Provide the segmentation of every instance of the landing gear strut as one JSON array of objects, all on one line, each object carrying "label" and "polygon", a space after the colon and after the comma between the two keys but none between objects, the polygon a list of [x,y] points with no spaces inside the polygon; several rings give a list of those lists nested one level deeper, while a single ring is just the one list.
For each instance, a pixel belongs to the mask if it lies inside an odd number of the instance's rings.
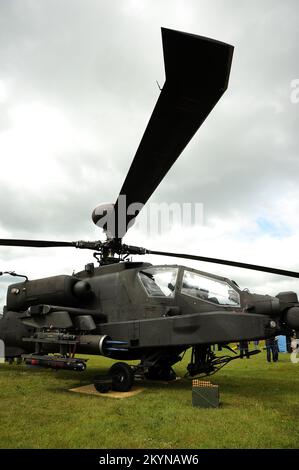
[{"label": "landing gear strut", "polygon": [[213,362],[216,358],[215,354],[211,350],[211,348],[204,345],[197,345],[192,348],[191,361],[187,367],[187,374],[191,376],[191,377],[200,374],[209,375],[216,370],[215,369]]},{"label": "landing gear strut", "polygon": [[[233,360],[240,358],[240,355],[238,355],[227,345],[225,344],[221,346],[227,349],[235,354],[235,356],[224,355],[222,356],[216,356],[212,350],[210,346],[204,345],[197,345],[192,347],[191,361],[187,367],[187,372],[186,377],[202,376],[200,377],[208,376],[214,374],[227,364]],[[257,354],[261,351],[257,350],[253,350],[248,353],[249,356]]]},{"label": "landing gear strut", "polygon": [[176,374],[172,367],[168,366],[162,367],[164,366],[159,365],[155,365],[155,366],[150,367],[146,373],[144,375],[147,379],[152,380],[158,380],[171,381],[176,379]]},{"label": "landing gear strut", "polygon": [[136,366],[130,366],[123,362],[118,362],[112,365],[109,371],[108,375],[99,375],[94,377],[94,385],[97,391],[101,393],[105,393],[112,389],[113,391],[126,392],[130,390],[134,382],[134,376],[151,380],[172,381],[176,379],[176,374],[172,367],[172,365],[180,360],[180,356],[172,354],[161,357],[160,353],[153,355],[145,358]]}]

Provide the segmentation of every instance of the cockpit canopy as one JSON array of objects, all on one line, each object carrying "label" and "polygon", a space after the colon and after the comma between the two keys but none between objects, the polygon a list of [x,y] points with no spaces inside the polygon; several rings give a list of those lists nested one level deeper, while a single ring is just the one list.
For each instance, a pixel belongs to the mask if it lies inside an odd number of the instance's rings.
[{"label": "cockpit canopy", "polygon": [[225,280],[189,269],[188,268],[171,266],[156,266],[139,271],[138,276],[146,292],[149,297],[156,297],[173,298],[176,291],[184,295],[214,304],[232,307],[240,307],[240,296],[238,290],[233,287],[230,283]]},{"label": "cockpit canopy", "polygon": [[163,267],[155,267],[146,269],[139,272],[138,275],[147,293],[151,297],[174,297],[178,273],[178,267],[167,266]]},{"label": "cockpit canopy", "polygon": [[181,293],[187,295],[201,299],[208,302],[225,306],[240,306],[240,298],[239,294],[231,285],[224,281],[187,270],[184,270],[181,288]]}]

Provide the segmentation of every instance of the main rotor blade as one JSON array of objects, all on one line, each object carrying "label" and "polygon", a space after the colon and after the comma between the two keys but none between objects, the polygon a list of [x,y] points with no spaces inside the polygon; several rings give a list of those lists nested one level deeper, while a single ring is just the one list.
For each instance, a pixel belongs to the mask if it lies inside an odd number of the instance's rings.
[{"label": "main rotor blade", "polygon": [[70,247],[68,246],[75,247],[74,242],[51,241],[32,240],[14,239],[0,239],[0,246],[9,246],[30,247],[41,247],[39,248],[46,247]]},{"label": "main rotor blade", "polygon": [[[138,203],[145,204],[208,115],[227,88],[233,52],[233,46],[207,38],[168,29],[162,28],[162,34],[166,80],[130,168],[115,205],[115,211],[118,227],[115,231],[115,238],[122,238],[128,229],[127,225],[130,220],[134,219],[135,213],[128,215],[127,210],[132,203]],[[126,201],[120,202],[120,196],[126,196]]]},{"label": "main rotor blade", "polygon": [[257,265],[220,259],[186,254],[163,252],[151,250],[145,250],[147,254],[159,255],[187,259],[206,262],[225,265],[241,268],[264,272],[268,273],[281,275],[295,278],[299,278],[299,273],[297,272],[286,270]]}]

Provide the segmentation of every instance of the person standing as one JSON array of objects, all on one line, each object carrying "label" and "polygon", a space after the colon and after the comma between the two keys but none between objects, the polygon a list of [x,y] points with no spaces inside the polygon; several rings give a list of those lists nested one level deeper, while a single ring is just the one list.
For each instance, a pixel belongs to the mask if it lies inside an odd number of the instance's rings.
[{"label": "person standing", "polygon": [[278,336],[275,336],[274,343],[273,361],[273,362],[277,362],[278,360],[279,349],[278,342]]},{"label": "person standing", "polygon": [[267,361],[270,362],[271,362],[272,359],[274,363],[278,361],[278,342],[277,337],[273,337],[275,338],[269,338],[265,341],[267,353]]},{"label": "person standing", "polygon": [[248,360],[250,357],[249,352],[249,348],[248,341],[244,340],[245,341],[240,341],[240,357],[242,360],[244,356],[246,356]]},{"label": "person standing", "polygon": [[295,352],[297,350],[298,346],[298,341],[295,334],[291,337],[291,352]]},{"label": "person standing", "polygon": [[292,351],[291,343],[292,339],[292,336],[286,336],[286,348],[288,353],[291,353]]}]

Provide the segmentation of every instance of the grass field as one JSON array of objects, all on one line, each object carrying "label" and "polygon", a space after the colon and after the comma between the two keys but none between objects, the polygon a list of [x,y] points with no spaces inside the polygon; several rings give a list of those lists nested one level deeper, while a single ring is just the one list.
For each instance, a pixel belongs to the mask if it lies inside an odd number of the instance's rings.
[{"label": "grass field", "polygon": [[[88,369],[84,373],[38,369],[28,369],[24,366],[0,364],[0,400],[1,448],[229,448],[299,448],[299,364],[291,363],[289,354],[280,354],[280,362],[268,364],[263,352],[253,358],[234,361],[210,379],[220,386],[221,407],[217,409],[207,409],[193,408],[191,404],[191,382],[184,379],[171,384],[146,383],[144,392],[126,399],[114,399],[103,395],[99,397],[68,392],[70,388],[90,383],[93,375],[106,371],[112,362],[104,358],[90,357]],[[178,374],[183,375],[187,359],[175,367]]]}]

